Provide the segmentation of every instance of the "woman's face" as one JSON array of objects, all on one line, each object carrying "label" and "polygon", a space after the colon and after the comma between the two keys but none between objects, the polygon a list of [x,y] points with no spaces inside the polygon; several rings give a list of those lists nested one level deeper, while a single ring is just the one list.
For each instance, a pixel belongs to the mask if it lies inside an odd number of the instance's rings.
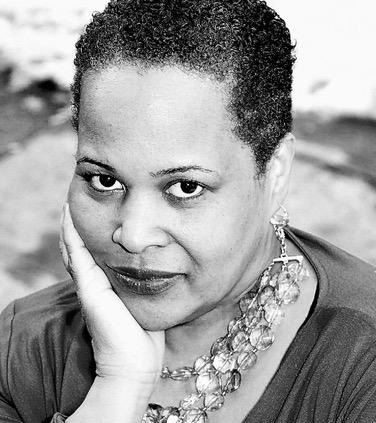
[{"label": "woman's face", "polygon": [[275,244],[269,220],[273,210],[273,188],[267,177],[257,181],[255,162],[248,147],[244,146],[232,133],[233,124],[226,111],[226,96],[220,86],[209,79],[174,68],[139,70],[131,65],[87,74],[83,80],[78,139],[77,166],[70,188],[69,201],[75,226],[98,265],[105,271],[115,291],[144,329],[165,329],[194,319],[217,307],[233,305],[251,285],[268,262]]}]

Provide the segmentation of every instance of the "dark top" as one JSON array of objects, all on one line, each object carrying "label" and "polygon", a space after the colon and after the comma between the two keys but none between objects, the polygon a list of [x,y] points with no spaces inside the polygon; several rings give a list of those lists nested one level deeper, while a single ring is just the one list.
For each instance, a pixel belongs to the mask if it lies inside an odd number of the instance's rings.
[{"label": "dark top", "polygon": [[[301,327],[285,355],[277,372],[260,399],[243,423],[375,423],[376,418],[376,275],[374,267],[315,237],[292,228],[287,231],[288,237],[299,247],[316,271],[319,285],[309,316]],[[72,414],[83,401],[95,377],[95,369],[89,336],[83,323],[73,285],[70,280],[55,285],[11,303],[3,312],[0,319],[0,422],[14,422],[35,423],[59,421],[58,412],[67,415]]]}]

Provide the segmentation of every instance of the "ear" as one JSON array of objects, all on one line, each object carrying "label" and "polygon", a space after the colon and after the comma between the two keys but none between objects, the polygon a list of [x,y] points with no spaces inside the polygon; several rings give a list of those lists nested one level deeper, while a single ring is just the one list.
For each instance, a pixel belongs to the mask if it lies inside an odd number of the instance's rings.
[{"label": "ear", "polygon": [[273,210],[277,210],[284,202],[288,192],[293,159],[295,154],[295,137],[289,132],[281,141],[279,146],[272,157],[269,166],[268,175],[271,199],[271,205]]}]

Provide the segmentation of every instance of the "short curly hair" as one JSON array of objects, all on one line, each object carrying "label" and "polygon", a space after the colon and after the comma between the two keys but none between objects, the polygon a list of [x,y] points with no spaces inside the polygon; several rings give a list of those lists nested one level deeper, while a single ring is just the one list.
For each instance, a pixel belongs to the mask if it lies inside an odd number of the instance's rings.
[{"label": "short curly hair", "polygon": [[234,131],[241,141],[250,146],[260,175],[266,171],[268,163],[283,137],[292,129],[292,106],[291,102],[292,72],[295,57],[290,35],[285,23],[264,1],[258,0],[111,0],[102,13],[96,13],[76,44],[76,56],[74,62],[76,70],[72,88],[72,126],[78,131],[81,84],[84,73],[89,70],[99,70],[111,65],[125,63],[137,63],[143,66],[161,66],[176,65],[208,75],[220,82],[232,81],[228,106],[235,123]]}]

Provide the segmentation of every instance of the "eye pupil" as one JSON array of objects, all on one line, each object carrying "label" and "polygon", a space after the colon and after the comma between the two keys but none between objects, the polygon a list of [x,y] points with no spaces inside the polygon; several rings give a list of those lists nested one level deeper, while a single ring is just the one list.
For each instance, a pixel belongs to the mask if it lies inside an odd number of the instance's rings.
[{"label": "eye pupil", "polygon": [[197,188],[198,184],[194,182],[190,181],[183,181],[185,182],[181,182],[181,190],[186,194],[191,194],[195,192]]},{"label": "eye pupil", "polygon": [[108,188],[114,185],[115,181],[116,180],[112,177],[107,175],[102,175],[99,177],[99,181],[101,185]]}]

